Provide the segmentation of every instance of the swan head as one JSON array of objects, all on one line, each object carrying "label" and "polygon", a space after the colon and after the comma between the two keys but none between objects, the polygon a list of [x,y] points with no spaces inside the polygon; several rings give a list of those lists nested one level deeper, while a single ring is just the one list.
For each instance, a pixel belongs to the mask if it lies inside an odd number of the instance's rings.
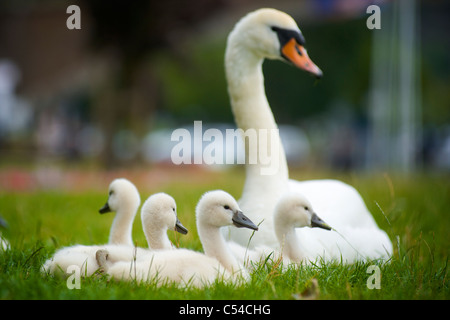
[{"label": "swan head", "polygon": [[309,57],[305,48],[305,40],[299,28],[293,18],[287,14],[278,10],[269,8],[263,8],[249,13],[240,20],[235,26],[228,38],[228,47],[231,51],[236,48],[244,48],[260,59],[273,59],[285,61],[312,74],[318,78],[322,77],[323,73],[312,61]]},{"label": "swan head", "polygon": [[258,227],[247,217],[242,213],[236,200],[231,195],[224,191],[220,190],[216,190],[207,192],[202,196],[197,205],[196,210],[196,216],[197,222],[218,228],[232,225],[239,228],[243,227],[258,231]]},{"label": "swan head", "polygon": [[275,209],[275,215],[274,220],[276,224],[283,224],[286,226],[297,228],[306,227],[316,227],[328,230],[332,229],[329,225],[322,220],[314,211],[310,203],[303,195],[296,193],[291,193],[282,197],[279,201]]},{"label": "swan head", "polygon": [[108,199],[105,205],[101,208],[99,210],[100,213],[116,212],[122,209],[126,209],[131,212],[135,213],[140,204],[140,198],[139,193],[135,185],[128,180],[123,178],[113,180],[110,184],[109,189],[109,194]]},{"label": "swan head", "polygon": [[173,197],[165,193],[157,193],[150,196],[144,203],[141,210],[141,218],[143,226],[150,225],[156,226],[161,229],[170,229],[178,232],[182,234],[188,234],[188,229],[182,225],[180,221],[177,216],[177,212],[176,203]]}]

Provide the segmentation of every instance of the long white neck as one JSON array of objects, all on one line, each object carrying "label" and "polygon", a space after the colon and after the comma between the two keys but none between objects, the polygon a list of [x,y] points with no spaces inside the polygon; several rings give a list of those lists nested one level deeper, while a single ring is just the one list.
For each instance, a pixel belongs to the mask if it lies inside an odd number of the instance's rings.
[{"label": "long white neck", "polygon": [[120,244],[133,246],[132,235],[132,230],[133,222],[136,212],[137,208],[131,208],[127,206],[118,210],[117,211],[110,230],[109,244]]},{"label": "long white neck", "polygon": [[299,244],[299,240],[297,237],[294,227],[285,224],[275,223],[275,232],[281,248],[284,257],[286,257],[293,262],[299,263],[303,261],[304,255],[301,248]]},{"label": "long white neck", "polygon": [[[254,150],[256,144],[250,145],[249,140],[245,141],[246,149],[246,178],[242,194],[239,203],[246,215],[257,224],[264,221],[260,226],[260,232],[255,233],[254,241],[272,246],[277,243],[272,227],[272,217],[274,208],[279,198],[288,188],[288,169],[284,150],[281,141],[277,125],[265,94],[263,74],[262,70],[263,58],[241,45],[239,35],[234,31],[228,39],[225,62],[227,80],[232,109],[237,127],[245,131],[253,130],[256,134],[258,151],[270,156],[270,164],[262,163],[260,156],[255,164],[249,163],[249,157]],[[242,245],[247,245],[252,230],[235,230],[229,227],[229,234],[230,238]],[[264,144],[264,129],[269,136]]]},{"label": "long white neck", "polygon": [[172,245],[167,235],[167,228],[159,226],[153,223],[149,223],[145,227],[144,231],[147,241],[149,248],[153,250],[163,250],[172,249]]},{"label": "long white neck", "polygon": [[[255,131],[256,137],[258,142],[254,145],[249,141],[245,141],[246,148],[245,152],[246,160],[247,179],[246,184],[252,184],[252,187],[262,186],[260,177],[263,176],[265,183],[286,182],[288,178],[288,169],[284,150],[281,142],[277,125],[265,94],[264,81],[262,70],[263,58],[259,57],[250,51],[246,50],[229,39],[225,58],[226,72],[229,93],[232,109],[237,126],[245,132],[250,129]],[[251,152],[254,152],[257,147],[258,158],[256,163],[251,163]],[[271,158],[270,165],[259,156],[261,152]],[[271,165],[274,170],[267,170]],[[266,144],[262,139],[266,138]]]},{"label": "long white neck", "polygon": [[239,272],[240,273],[245,272],[245,270],[238,262],[231,253],[227,245],[225,240],[222,235],[219,228],[210,226],[198,221],[197,226],[199,237],[206,255],[214,258],[219,261],[224,268],[233,273]]}]

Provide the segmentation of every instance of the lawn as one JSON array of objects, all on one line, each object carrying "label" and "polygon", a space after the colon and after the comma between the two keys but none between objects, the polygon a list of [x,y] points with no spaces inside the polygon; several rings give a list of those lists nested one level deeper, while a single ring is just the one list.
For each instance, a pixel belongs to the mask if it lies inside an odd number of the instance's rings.
[{"label": "lawn", "polygon": [[[109,282],[103,277],[95,276],[81,280],[80,289],[69,289],[66,280],[40,274],[39,267],[59,247],[78,243],[91,244],[106,243],[113,215],[100,215],[97,211],[106,202],[108,181],[117,176],[124,176],[135,182],[139,189],[143,200],[152,193],[162,191],[169,193],[177,200],[179,218],[190,231],[185,237],[169,231],[169,236],[178,246],[201,250],[195,227],[194,210],[197,201],[204,191],[221,188],[239,198],[244,177],[243,171],[238,169],[222,172],[206,172],[196,169],[189,173],[183,171],[163,173],[171,169],[155,169],[150,173],[123,171],[98,175],[92,172],[85,173],[87,182],[79,177],[76,184],[71,185],[70,180],[74,175],[62,175],[59,180],[64,187],[39,188],[39,183],[17,190],[0,185],[0,214],[9,222],[9,228],[2,233],[11,241],[11,249],[0,255],[0,299],[279,299],[450,299],[447,272],[449,250],[450,180],[448,175],[424,173],[407,176],[388,174],[341,174],[309,173],[305,178],[320,178],[331,177],[340,179],[351,184],[359,190],[380,227],[386,230],[394,244],[394,255],[389,263],[367,262],[350,265],[318,262],[310,266],[282,269],[278,263],[269,260],[256,268],[249,283],[239,286],[221,283],[217,283],[205,289],[178,289],[172,286],[157,288],[152,285],[139,285],[132,283]],[[133,228],[133,236],[138,246],[147,246],[138,215]],[[368,268],[372,265],[377,265],[380,276],[379,289],[367,287],[373,273]],[[305,177],[304,171],[292,172],[294,178]]]}]

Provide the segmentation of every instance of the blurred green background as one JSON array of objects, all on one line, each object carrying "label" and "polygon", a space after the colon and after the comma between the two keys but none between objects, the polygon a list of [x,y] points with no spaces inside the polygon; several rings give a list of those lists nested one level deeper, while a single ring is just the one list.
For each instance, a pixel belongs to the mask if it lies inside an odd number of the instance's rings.
[{"label": "blurred green background", "polygon": [[[411,172],[431,170],[448,173],[450,169],[450,40],[446,32],[449,28],[450,5],[444,1],[373,1],[331,0],[259,1],[255,0],[135,1],[128,3],[121,1],[7,1],[0,2],[0,164],[2,168],[19,165],[26,168],[79,164],[108,169],[144,165],[170,164],[170,134],[175,128],[192,126],[194,120],[202,120],[204,125],[233,128],[234,124],[228,100],[223,59],[227,35],[238,19],[248,12],[260,7],[274,7],[292,14],[303,32],[310,57],[324,72],[323,80],[317,81],[305,73],[279,61],[265,61],[264,68],[267,95],[282,134],[291,167],[345,171],[349,170]],[[71,14],[65,11],[70,4],[79,5],[81,13],[81,29],[68,30],[65,23]],[[381,29],[368,29],[366,22],[371,15],[365,11],[373,2],[381,8]]]}]

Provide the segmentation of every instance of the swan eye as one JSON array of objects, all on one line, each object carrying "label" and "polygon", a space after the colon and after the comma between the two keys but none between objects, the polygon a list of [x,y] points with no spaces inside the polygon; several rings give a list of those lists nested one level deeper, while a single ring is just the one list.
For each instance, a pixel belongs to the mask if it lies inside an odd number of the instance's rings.
[{"label": "swan eye", "polygon": [[109,193],[109,197],[110,196],[114,194],[114,191],[112,189]]},{"label": "swan eye", "polygon": [[309,211],[309,207],[307,206],[306,206],[303,208],[307,211]]},{"label": "swan eye", "polygon": [[228,210],[231,208],[227,205],[224,205],[224,209]]},{"label": "swan eye", "polygon": [[297,31],[298,30],[286,29],[276,26],[272,26],[271,29],[273,31],[277,34],[281,46],[284,46],[287,42],[293,38],[294,38],[297,43],[298,44],[304,46],[305,44],[305,40],[302,34]]},{"label": "swan eye", "polygon": [[172,208],[173,212],[175,212],[175,208]]}]

